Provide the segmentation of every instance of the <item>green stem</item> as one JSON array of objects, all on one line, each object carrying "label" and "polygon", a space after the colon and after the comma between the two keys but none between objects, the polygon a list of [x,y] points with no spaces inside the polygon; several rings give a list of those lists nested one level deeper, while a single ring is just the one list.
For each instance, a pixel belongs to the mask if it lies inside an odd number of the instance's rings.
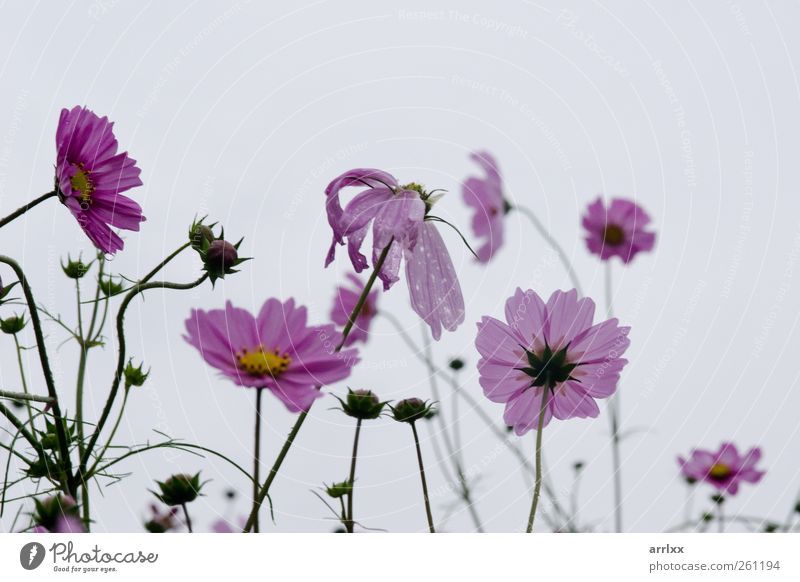
[{"label": "green stem", "polygon": [[83,482],[91,478],[91,474],[86,475],[86,468],[93,449],[111,412],[124,372],[126,353],[126,344],[124,332],[124,319],[125,313],[132,300],[139,294],[147,290],[157,288],[179,290],[188,290],[196,287],[203,283],[208,277],[207,272],[193,282],[181,284],[161,281],[137,284],[124,298],[117,313],[116,324],[118,347],[118,354],[117,365],[109,394],[105,405],[94,431],[84,452],[81,457],[78,476]]},{"label": "green stem", "polygon": [[356,464],[359,440],[362,423],[362,419],[360,417],[357,421],[353,445],[349,477],[348,481],[350,485],[350,491],[348,496],[345,526],[347,533],[354,533],[353,495],[354,491]]},{"label": "green stem", "polygon": [[424,502],[429,531],[431,533],[435,533],[435,529],[431,510],[426,478],[419,440],[415,422],[410,423],[415,444],[423,493]]},{"label": "green stem", "polygon": [[41,447],[39,443],[25,427],[25,425],[12,411],[0,402],[0,411],[29,443],[38,453],[40,458],[42,457]]},{"label": "green stem", "polygon": [[566,253],[556,240],[532,211],[522,206],[513,206],[512,209],[515,209],[528,218],[540,235],[557,254],[562,264],[567,271],[573,285],[578,292],[580,296],[584,296],[578,277]]},{"label": "green stem", "polygon": [[24,399],[29,419],[29,423],[32,430],[34,429],[32,408],[29,402],[34,399],[29,397],[29,393],[22,357],[22,352],[17,335],[16,333],[13,336],[17,354],[17,358],[21,382],[24,394],[26,397]]},{"label": "green stem", "polygon": [[[614,503],[615,531],[619,533],[623,531],[622,499],[623,495],[622,488],[621,455],[620,420],[620,398],[618,385],[616,393],[609,398],[609,412],[612,442],[612,460],[614,491]],[[607,313],[608,318],[613,318],[612,272],[610,260],[605,263],[605,290]]]},{"label": "green stem", "polygon": [[0,398],[3,398],[15,400],[29,401],[40,402],[48,404],[52,403],[52,399],[46,396],[41,396],[27,393],[23,393],[3,390],[0,390]]},{"label": "green stem", "polygon": [[193,533],[193,529],[191,520],[187,507],[185,503],[184,503],[182,504],[181,505],[185,516],[186,522],[186,523],[189,533]]},{"label": "green stem", "polygon": [[[455,447],[450,437],[444,416],[440,413],[436,415],[448,457],[452,461],[461,492],[461,496],[467,508],[476,530],[480,533],[485,533],[475,505],[472,500],[472,494],[461,464],[459,457],[460,450]],[[432,394],[434,401],[441,402],[435,371],[435,365],[433,360],[431,342],[426,328],[422,328],[424,351],[424,358],[428,371],[428,376]],[[454,419],[455,424],[458,419]]]},{"label": "green stem", "polygon": [[[344,345],[356,319],[362,308],[384,264],[391,246],[393,239],[382,252],[374,266],[373,270],[353,310],[350,314],[348,321],[342,332],[342,339],[333,352],[338,353]],[[273,481],[307,416],[309,411],[303,411],[299,415],[276,459],[258,495],[258,505],[262,504],[268,493]],[[243,533],[248,533],[253,528],[256,517],[256,512],[252,511],[243,529]]]},{"label": "green stem", "polygon": [[[104,457],[112,443],[120,425],[124,414],[130,390],[128,386],[125,386],[123,394],[123,399],[118,414],[117,418],[112,428],[110,435],[94,463],[88,471],[87,475],[94,475],[98,465]],[[84,484],[88,489],[88,482]]]},{"label": "green stem", "polygon": [[18,263],[9,257],[0,255],[0,262],[9,265],[15,273],[21,285],[29,309],[29,313],[34,330],[41,367],[49,395],[52,400],[51,407],[55,425],[60,457],[59,467],[61,474],[61,486],[66,493],[77,499],[77,495],[66,434],[54,381],[47,353],[37,308],[30,286],[24,273]]},{"label": "green stem", "polygon": [[15,219],[24,214],[29,210],[48,199],[57,195],[57,193],[54,189],[53,191],[46,193],[39,197],[29,202],[15,211],[0,220],[0,228],[1,228]]},{"label": "green stem", "polygon": [[252,511],[255,512],[256,517],[254,523],[254,532],[258,534],[260,530],[259,517],[258,515],[260,507],[258,500],[260,477],[260,453],[261,431],[261,408],[263,388],[256,388],[256,412],[254,438],[254,460],[253,483],[253,507]]},{"label": "green stem", "polygon": [[550,387],[544,386],[543,390],[539,414],[536,441],[535,459],[536,471],[534,490],[531,509],[528,520],[526,533],[532,533],[536,513],[539,499],[542,482],[542,464],[541,460],[542,454],[542,439],[544,424],[544,420],[548,404]]}]

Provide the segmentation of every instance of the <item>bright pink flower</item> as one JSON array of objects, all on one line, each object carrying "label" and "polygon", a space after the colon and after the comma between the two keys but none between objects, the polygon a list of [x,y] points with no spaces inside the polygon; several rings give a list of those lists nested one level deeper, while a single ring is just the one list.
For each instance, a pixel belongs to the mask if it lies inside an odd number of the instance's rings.
[{"label": "bright pink flower", "polygon": [[[386,291],[398,280],[401,262],[405,257],[405,271],[413,309],[430,326],[433,337],[439,340],[442,328],[453,331],[463,322],[465,309],[460,286],[449,254],[440,235],[428,216],[435,197],[416,184],[400,185],[392,175],[377,169],[355,169],[340,175],[326,187],[328,221],[333,231],[333,239],[326,261],[326,267],[334,260],[337,245],[348,244],[348,254],[356,272],[362,271],[370,265],[360,251],[372,223],[372,265],[376,263],[384,250],[389,247],[388,256],[379,274]],[[347,186],[366,187],[342,209],[339,197],[340,191]]]},{"label": "bright pink flower", "polygon": [[341,334],[336,331],[334,325],[308,326],[306,307],[296,307],[293,299],[283,302],[273,298],[266,301],[257,316],[228,302],[225,309],[205,311],[193,310],[185,323],[187,332],[184,339],[199,350],[205,361],[240,386],[267,388],[293,412],[308,410],[315,399],[323,396],[317,387],[332,384],[349,376],[353,365],[358,361],[357,350],[351,349],[335,352]]},{"label": "bright pink flower", "polygon": [[594,254],[599,255],[602,260],[607,260],[616,255],[625,263],[629,263],[640,251],[652,251],[655,243],[655,233],[645,231],[645,227],[652,221],[643,208],[632,201],[618,198],[612,200],[610,205],[607,209],[599,196],[598,199],[587,207],[587,211],[583,218],[582,223],[586,231],[586,240],[589,251]]},{"label": "bright pink flower", "polygon": [[628,361],[620,357],[629,346],[628,327],[619,327],[616,318],[593,325],[595,303],[589,298],[579,299],[576,290],[553,292],[546,304],[532,289],[525,292],[518,288],[505,304],[505,322],[485,316],[478,325],[476,346],[482,357],[478,364],[480,383],[487,398],[494,402],[506,404],[504,418],[506,424],[513,427],[518,436],[537,426],[544,390],[550,389],[544,420],[546,426],[552,416],[562,420],[574,417],[596,417],[600,413],[595,399],[609,397],[614,393],[621,371]]},{"label": "bright pink flower", "polygon": [[[331,321],[342,329],[348,322],[350,315],[355,308],[365,284],[355,275],[349,272],[348,279],[354,284],[352,288],[341,286],[337,288],[331,313]],[[357,315],[352,328],[344,345],[349,346],[358,341],[366,342],[371,323],[377,311],[376,307],[378,290],[375,289],[369,293],[363,306]]]},{"label": "bright pink flower", "polygon": [[487,263],[503,243],[504,229],[504,218],[509,206],[503,195],[502,182],[496,161],[488,152],[474,152],[470,157],[481,166],[486,176],[481,178],[472,176],[467,179],[462,186],[463,201],[475,211],[472,220],[472,228],[476,237],[486,238],[484,244],[476,250],[479,262]]},{"label": "bright pink flower", "polygon": [[86,234],[97,248],[105,253],[113,254],[124,247],[123,241],[110,227],[114,227],[138,232],[140,223],[145,220],[140,205],[120,193],[141,185],[140,170],[126,152],[117,153],[118,144],[113,132],[113,124],[105,117],[100,118],[92,111],[76,105],[72,110],[62,109],[56,135],[57,156],[56,181],[59,198],[70,210]]},{"label": "bright pink flower", "polygon": [[685,477],[694,481],[704,481],[711,484],[718,489],[734,495],[738,492],[740,482],[757,483],[765,473],[754,468],[762,456],[761,449],[757,447],[751,448],[745,455],[740,455],[734,444],[726,442],[722,444],[717,452],[698,449],[692,450],[691,457],[687,460],[682,457],[678,457],[678,462],[682,472]]}]

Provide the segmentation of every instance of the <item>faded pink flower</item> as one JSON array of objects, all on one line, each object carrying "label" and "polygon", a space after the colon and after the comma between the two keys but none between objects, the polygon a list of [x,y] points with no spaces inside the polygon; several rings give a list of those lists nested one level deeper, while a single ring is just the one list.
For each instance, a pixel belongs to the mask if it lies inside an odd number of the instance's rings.
[{"label": "faded pink flower", "polygon": [[532,289],[524,292],[518,288],[505,304],[505,322],[486,316],[478,323],[476,346],[482,357],[478,364],[480,383],[487,398],[494,402],[505,403],[504,421],[520,436],[537,426],[544,390],[550,390],[543,424],[548,424],[552,416],[561,419],[595,417],[600,413],[595,399],[610,397],[615,392],[620,373],[628,361],[620,357],[629,346],[628,327],[620,327],[616,318],[593,324],[595,305],[590,298],[579,299],[576,291],[555,291],[546,303]]},{"label": "faded pink flower", "polygon": [[[360,250],[372,224],[372,264],[376,265],[381,254],[388,248],[388,255],[379,275],[386,291],[398,280],[401,262],[405,259],[405,269],[412,307],[419,316],[430,326],[433,337],[439,340],[442,328],[453,331],[463,322],[465,310],[461,288],[449,254],[429,212],[436,198],[415,182],[401,186],[392,175],[377,169],[355,169],[340,175],[326,187],[328,221],[333,231],[333,240],[326,259],[326,267],[334,260],[337,245],[347,244],[349,257],[356,272],[361,272],[370,265]],[[364,187],[343,209],[339,197],[341,189],[349,186]]]},{"label": "faded pink flower", "polygon": [[[332,322],[342,329],[347,324],[350,316],[357,304],[365,284],[355,275],[350,272],[347,276],[352,284],[352,288],[343,286],[337,288],[330,316]],[[363,306],[357,315],[352,328],[344,345],[349,346],[358,341],[366,342],[372,320],[377,312],[377,300],[378,290],[374,289],[368,295]]]},{"label": "faded pink flower", "polygon": [[761,458],[762,454],[760,447],[754,447],[741,456],[733,443],[725,442],[720,446],[719,450],[715,452],[699,449],[692,450],[689,460],[679,456],[678,461],[681,471],[686,478],[693,481],[705,481],[720,490],[735,496],[741,482],[756,483],[762,478],[766,471],[758,471],[755,466]]},{"label": "faded pink flower", "polygon": [[605,261],[616,255],[625,263],[629,263],[639,252],[653,250],[655,242],[655,233],[644,230],[652,220],[641,206],[630,200],[616,198],[612,200],[610,205],[607,209],[599,196],[596,201],[589,205],[583,218],[582,223],[586,231],[586,239],[588,250]]},{"label": "faded pink flower", "polygon": [[332,324],[317,326],[307,326],[307,311],[305,307],[296,307],[293,298],[283,302],[273,298],[266,301],[257,316],[228,302],[225,309],[205,311],[193,310],[185,323],[187,332],[184,339],[199,350],[205,361],[239,385],[247,387],[267,388],[293,412],[307,411],[315,399],[323,395],[316,387],[332,384],[349,377],[352,365],[358,362],[356,349],[348,349],[337,353],[333,350],[341,335]]},{"label": "faded pink flower", "polygon": [[56,134],[57,157],[56,172],[56,186],[60,201],[67,206],[93,244],[104,253],[114,254],[125,246],[120,236],[111,227],[134,231],[138,231],[140,223],[145,220],[140,205],[120,193],[141,185],[140,170],[126,152],[118,153],[118,144],[113,132],[113,125],[106,116],[101,118],[85,107],[77,106],[70,110],[62,110]]},{"label": "faded pink flower", "polygon": [[476,253],[479,261],[486,264],[503,243],[504,235],[504,219],[510,207],[503,194],[502,183],[497,164],[493,156],[487,152],[476,152],[471,154],[471,158],[481,166],[485,173],[485,177],[470,176],[462,185],[462,194],[465,203],[473,209],[472,228],[476,237],[485,238],[484,244],[477,249]]}]

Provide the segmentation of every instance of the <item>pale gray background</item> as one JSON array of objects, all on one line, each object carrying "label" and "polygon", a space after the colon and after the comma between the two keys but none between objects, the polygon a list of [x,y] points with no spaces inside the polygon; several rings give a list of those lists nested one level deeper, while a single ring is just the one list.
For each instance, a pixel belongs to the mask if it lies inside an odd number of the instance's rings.
[{"label": "pale gray background", "polygon": [[[800,255],[800,130],[800,87],[796,74],[798,5],[793,2],[571,2],[565,13],[561,3],[507,2],[318,2],[279,7],[273,2],[3,2],[0,27],[0,215],[51,187],[55,152],[53,141],[60,108],[82,103],[114,120],[119,143],[139,161],[145,186],[132,192],[149,217],[140,234],[125,234],[127,247],[112,264],[117,272],[139,276],[182,242],[194,214],[207,214],[223,223],[231,238],[245,237],[242,252],[256,259],[219,286],[181,294],[152,292],[128,312],[129,353],[153,369],[148,385],[134,393],[118,437],[129,444],[153,438],[152,427],[222,451],[249,467],[254,394],[218,377],[180,337],[190,307],[218,308],[227,299],[256,310],[267,296],[292,297],[310,306],[315,322],[326,320],[334,286],[350,268],[345,259],[321,269],[330,236],[321,193],[330,178],[351,167],[374,166],[449,192],[438,211],[468,230],[469,216],[460,199],[459,183],[474,170],[466,155],[485,147],[498,157],[511,200],[535,209],[568,251],[589,293],[603,305],[602,265],[584,249],[578,216],[598,192],[637,198],[654,217],[658,248],[626,268],[614,265],[615,310],[633,332],[621,389],[625,428],[640,430],[623,447],[627,530],[657,532],[681,521],[685,494],[674,457],[696,445],[715,449],[722,440],[764,447],[767,476],[757,487],[745,485],[727,510],[784,519],[800,486],[797,260]],[[507,220],[507,244],[489,267],[476,266],[453,232],[445,232],[465,293],[468,321],[434,347],[440,361],[457,354],[468,360],[467,387],[499,421],[503,408],[482,399],[476,380],[475,322],[484,314],[501,315],[504,298],[518,285],[546,294],[569,285],[563,269],[521,216]],[[328,531],[327,511],[309,490],[346,475],[353,428],[352,420],[329,410],[336,401],[331,396],[317,403],[273,489],[277,523],[266,531]],[[384,418],[364,427],[355,515],[368,526],[398,531],[421,531],[425,523],[409,429]],[[209,495],[193,507],[199,530],[219,515],[245,514],[246,498],[231,507],[221,497],[228,486],[248,495],[245,481],[218,461],[154,452],[124,465],[133,476],[93,497],[97,531],[140,531],[154,479],[202,468]],[[66,252],[91,254],[91,246],[65,208],[51,200],[0,233],[0,250],[22,260],[40,300],[74,319],[73,293],[57,265]],[[603,532],[613,527],[606,404],[599,419],[555,422],[545,435],[546,454],[560,495],[567,499],[574,460],[588,462],[580,497],[583,522]],[[512,531],[524,526],[530,496],[513,460],[471,413],[462,413],[467,465],[481,471],[477,504],[489,531]],[[429,394],[426,372],[385,321],[381,321],[348,385],[373,389],[386,399]],[[49,341],[59,388],[71,403],[78,350],[51,324]],[[113,338],[106,352],[92,352],[86,407],[99,412],[109,383],[116,349]],[[266,400],[265,459],[270,464],[294,418],[269,396]],[[431,447],[431,426],[422,429],[436,516],[442,518],[453,501]],[[420,335],[403,281],[380,302]],[[0,385],[18,388],[11,339],[2,337]],[[188,254],[166,269],[170,280],[194,279],[199,260]],[[462,507],[441,529],[467,531],[471,525]],[[532,454],[533,432],[523,442]]]}]

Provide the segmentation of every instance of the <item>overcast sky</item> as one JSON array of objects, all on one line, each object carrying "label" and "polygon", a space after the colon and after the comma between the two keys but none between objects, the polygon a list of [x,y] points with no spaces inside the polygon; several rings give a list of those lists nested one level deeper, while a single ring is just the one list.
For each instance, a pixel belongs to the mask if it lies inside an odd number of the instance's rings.
[{"label": "overcast sky", "polygon": [[[55,131],[60,109],[81,103],[113,119],[119,142],[140,164],[144,186],[132,192],[148,217],[140,233],[125,233],[126,247],[111,264],[116,272],[139,277],[184,241],[192,217],[208,213],[254,260],[226,281],[187,293],[151,292],[128,311],[129,353],[153,370],[146,386],[133,392],[117,440],[130,445],[160,438],[151,429],[219,450],[250,467],[254,394],[219,377],[180,336],[190,307],[219,308],[227,300],[256,311],[272,295],[308,305],[314,322],[326,321],[335,286],[351,268],[344,259],[322,269],[331,234],[324,215],[323,189],[331,178],[352,167],[381,167],[405,181],[448,190],[437,212],[468,231],[470,217],[459,196],[460,182],[475,170],[467,154],[485,148],[498,158],[509,200],[534,210],[566,249],[588,294],[604,305],[602,264],[584,248],[579,220],[585,206],[600,193],[634,198],[649,211],[658,234],[656,249],[626,267],[614,262],[613,303],[632,340],[620,388],[624,429],[632,432],[623,445],[626,530],[658,532],[682,521],[686,494],[674,458],[696,446],[716,449],[723,440],[764,448],[764,481],[743,487],[727,511],[785,519],[800,486],[798,275],[800,251],[800,87],[795,68],[800,42],[794,30],[800,11],[794,2],[566,2],[415,1],[398,4],[323,1],[289,6],[251,2],[96,2],[5,2],[0,27],[0,215],[52,188]],[[483,315],[501,316],[504,299],[519,285],[546,295],[570,284],[565,272],[545,243],[518,214],[508,216],[506,245],[488,267],[475,264],[455,233],[444,230],[468,303],[465,323],[434,346],[437,362],[463,356],[465,387],[499,423],[503,407],[484,400],[477,383],[474,323]],[[347,475],[353,420],[329,409],[336,403],[330,395],[315,405],[272,490],[276,521],[266,531],[330,531],[335,525],[312,490]],[[207,495],[192,508],[200,530],[217,518],[247,513],[248,483],[220,461],[154,451],[118,466],[133,475],[93,496],[96,531],[140,531],[154,481],[178,471],[203,471]],[[365,425],[357,477],[356,518],[366,526],[394,531],[424,531],[425,518],[409,428],[384,418]],[[53,199],[0,232],[0,251],[22,261],[39,301],[74,322],[73,291],[57,265],[67,253],[91,255],[91,246],[67,211]],[[603,532],[613,527],[608,415],[604,402],[600,418],[553,423],[545,435],[545,453],[557,494],[568,503],[574,461],[587,463],[578,498],[582,524]],[[478,472],[476,504],[488,531],[516,531],[525,524],[531,494],[513,459],[464,403],[457,408],[467,466]],[[380,320],[350,380],[328,389],[371,388],[385,399],[431,395],[426,370],[386,320]],[[469,517],[450,492],[433,447],[437,424],[421,430],[436,518],[444,531],[470,530]],[[77,348],[52,324],[48,338],[59,388],[72,412]],[[108,393],[116,347],[112,336],[106,351],[91,352],[86,407],[95,419]],[[264,458],[270,464],[295,418],[270,396],[265,403]],[[418,342],[421,331],[402,281],[379,300]],[[1,337],[0,386],[18,388],[13,342]],[[200,269],[197,258],[187,253],[164,272],[171,281],[190,281]],[[32,352],[26,361],[35,391],[43,391]],[[708,486],[695,499],[695,513],[707,507]],[[443,410],[452,424],[452,403],[444,386]],[[228,487],[241,493],[233,506],[222,498]],[[532,459],[532,432],[520,442]],[[14,510],[0,520],[6,530]]]}]

